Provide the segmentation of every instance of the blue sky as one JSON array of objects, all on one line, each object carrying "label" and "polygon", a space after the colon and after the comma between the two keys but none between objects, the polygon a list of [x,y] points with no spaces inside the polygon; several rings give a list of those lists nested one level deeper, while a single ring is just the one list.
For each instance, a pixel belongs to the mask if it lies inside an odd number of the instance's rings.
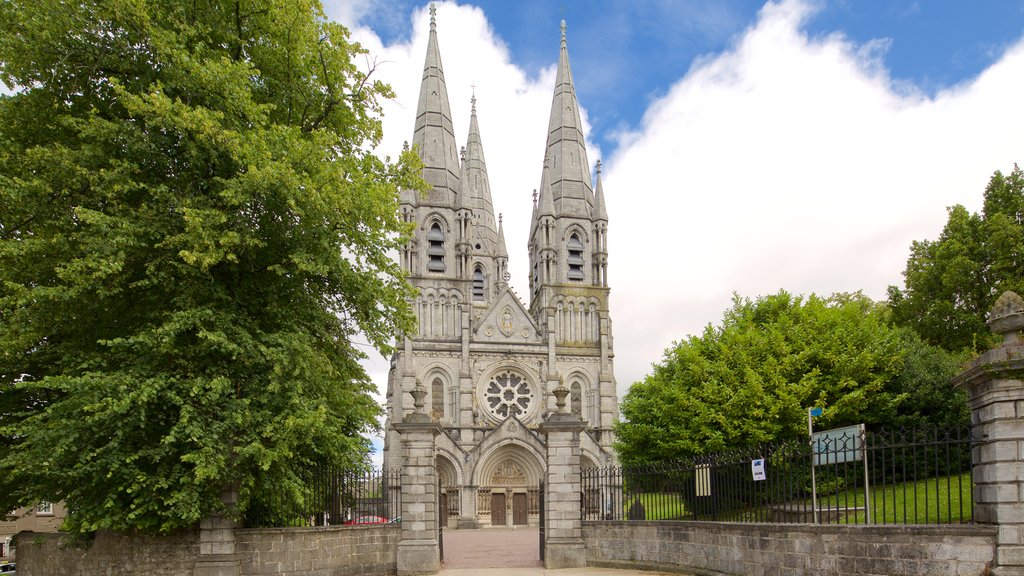
[{"label": "blue sky", "polygon": [[[953,204],[979,210],[985,185],[995,170],[1009,172],[1024,153],[1024,2],[781,0],[776,2],[643,0],[636,2],[438,2],[437,29],[457,140],[465,141],[473,85],[495,209],[504,214],[512,288],[527,295],[527,244],[532,190],[539,186],[559,41],[560,6],[565,5],[568,45],[592,165],[600,158],[609,215],[609,264],[616,375],[620,395],[646,374],[670,344],[719,322],[734,293],[750,298],[783,290],[798,294],[860,291],[882,301],[889,285],[900,285],[912,241],[938,238]],[[346,24],[369,52],[375,75],[393,85],[397,98],[383,104],[385,135],[377,153],[395,155],[411,137],[429,24],[426,3],[338,0],[326,4],[328,14]],[[374,356],[365,365],[383,392],[388,363]]]},{"label": "blue sky", "polygon": [[[637,126],[647,106],[689,70],[694,61],[723,51],[756,20],[764,2],[748,0],[573,0],[557,2],[546,0],[491,0],[471,3],[483,9],[494,31],[507,44],[513,62],[527,70],[538,70],[554,62],[549,40],[559,34],[559,21],[563,14],[570,26],[576,87],[582,101],[587,102],[595,141],[610,152],[615,148],[614,133]],[[1024,2],[1017,0],[984,0],[976,2],[945,0],[844,0],[814,2],[815,11],[802,28],[812,38],[838,34],[860,45],[874,43],[893,81],[930,95],[975,77],[1024,35]],[[407,14],[423,4],[402,0],[368,5],[359,22],[373,30],[386,43],[408,41],[412,32]]]}]

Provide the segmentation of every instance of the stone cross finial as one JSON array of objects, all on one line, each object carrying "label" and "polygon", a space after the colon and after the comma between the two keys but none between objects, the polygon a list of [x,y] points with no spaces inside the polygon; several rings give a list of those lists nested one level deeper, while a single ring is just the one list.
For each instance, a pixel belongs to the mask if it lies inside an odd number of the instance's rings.
[{"label": "stone cross finial", "polygon": [[601,174],[602,170],[602,163],[600,159],[599,158],[596,162],[596,170],[597,174]]},{"label": "stone cross finial", "polygon": [[465,162],[466,152],[466,148],[467,147],[463,146],[460,149],[460,159],[464,162]]},{"label": "stone cross finial", "polygon": [[1005,291],[997,300],[990,311],[987,323],[991,330],[1004,338],[1004,345],[1014,344],[1020,340],[1020,333],[1024,326],[1024,299],[1013,291]]},{"label": "stone cross finial", "polygon": [[538,196],[537,190],[535,188],[532,193],[532,195],[533,203],[536,204]]},{"label": "stone cross finial", "polygon": [[425,408],[424,410],[425,403],[424,401],[427,394],[427,391],[418,378],[416,384],[412,391],[410,392],[414,399],[415,412],[419,414],[425,414]]},{"label": "stone cross finial", "polygon": [[436,23],[435,19],[436,13],[436,5],[432,2],[429,7],[430,19],[432,29]]}]

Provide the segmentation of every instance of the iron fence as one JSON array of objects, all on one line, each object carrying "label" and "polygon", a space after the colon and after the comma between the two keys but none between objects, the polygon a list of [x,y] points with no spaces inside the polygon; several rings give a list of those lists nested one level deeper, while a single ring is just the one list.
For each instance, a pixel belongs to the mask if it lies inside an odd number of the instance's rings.
[{"label": "iron fence", "polygon": [[753,522],[856,524],[940,524],[972,522],[973,512],[970,432],[965,429],[945,430],[906,430],[840,434],[820,441],[813,446],[805,440],[640,467],[587,469],[583,471],[581,503],[584,520],[697,520]]},{"label": "iron fence", "polygon": [[281,527],[382,524],[401,522],[401,470],[381,471],[374,470],[364,471],[338,470],[330,468],[320,468],[308,474],[304,479],[305,487],[300,499],[286,498],[282,495],[272,496],[252,505],[245,515],[244,524],[248,527]]}]

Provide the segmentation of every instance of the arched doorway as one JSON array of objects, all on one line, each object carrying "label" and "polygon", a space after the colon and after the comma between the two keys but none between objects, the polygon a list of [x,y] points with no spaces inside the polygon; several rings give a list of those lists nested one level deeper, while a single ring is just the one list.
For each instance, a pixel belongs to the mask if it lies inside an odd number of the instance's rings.
[{"label": "arched doorway", "polygon": [[499,447],[482,462],[480,469],[477,507],[479,520],[482,526],[536,526],[539,520],[540,504],[539,484],[543,476],[543,467],[537,456],[524,446],[510,443]]},{"label": "arched doorway", "polygon": [[439,522],[445,526],[451,528],[457,527],[460,513],[459,480],[455,466],[449,458],[443,455],[438,455],[435,460],[435,467],[440,487],[438,504]]}]

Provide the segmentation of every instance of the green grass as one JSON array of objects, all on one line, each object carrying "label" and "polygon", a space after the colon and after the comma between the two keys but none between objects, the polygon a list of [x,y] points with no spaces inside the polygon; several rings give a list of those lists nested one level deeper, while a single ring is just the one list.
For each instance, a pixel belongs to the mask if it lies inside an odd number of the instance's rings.
[{"label": "green grass", "polygon": [[[871,502],[869,506],[873,524],[937,524],[970,522],[972,517],[971,498],[971,480],[969,472],[961,475],[946,476],[884,487],[873,488],[869,491]],[[834,506],[857,508],[865,508],[865,496],[863,488],[858,488],[819,498],[819,507]],[[839,523],[865,523],[867,519],[866,511],[860,511],[849,515]]]},{"label": "green grass", "polygon": [[[970,473],[959,475],[945,476],[919,481],[872,488],[870,492],[871,524],[937,524],[970,522],[972,517]],[[623,518],[629,518],[629,510],[637,502],[643,505],[645,520],[676,520],[690,518],[679,494],[663,492],[626,494],[623,504]],[[829,507],[849,510],[836,519],[832,519],[831,523],[867,523],[864,489],[858,488],[819,495],[818,502],[819,509]],[[762,521],[768,516],[764,509],[730,510],[717,515],[716,520],[745,522]],[[811,510],[811,498],[786,503]]]}]

